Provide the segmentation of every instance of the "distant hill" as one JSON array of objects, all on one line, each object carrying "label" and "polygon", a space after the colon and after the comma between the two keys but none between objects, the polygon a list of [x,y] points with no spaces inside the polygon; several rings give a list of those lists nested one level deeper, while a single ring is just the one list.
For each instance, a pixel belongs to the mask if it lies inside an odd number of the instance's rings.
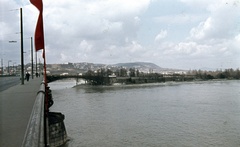
[{"label": "distant hill", "polygon": [[148,72],[155,72],[159,73],[164,72],[171,72],[182,71],[184,70],[176,69],[172,69],[159,67],[159,66],[153,63],[147,62],[138,62],[120,63],[108,65],[104,64],[99,64],[84,62],[79,62],[81,63],[76,63],[58,64],[48,64],[47,66],[47,70],[54,74],[55,73],[83,73],[88,71],[89,70],[95,71],[102,68],[108,68],[112,70],[113,71],[115,71],[122,68],[128,68],[126,69],[134,68],[139,70],[139,71],[147,73]]},{"label": "distant hill", "polygon": [[160,67],[157,65],[153,63],[147,62],[132,62],[128,63],[122,63],[114,64],[113,66],[121,67],[130,68],[134,68],[138,69],[142,71],[149,72],[147,71],[162,72],[166,71],[170,72],[185,71],[185,70],[178,69],[164,68]]},{"label": "distant hill", "polygon": [[114,66],[122,67],[131,68],[139,68],[137,69],[141,68],[154,69],[163,69],[157,65],[153,63],[145,62],[132,62],[130,63],[122,63],[114,64]]}]

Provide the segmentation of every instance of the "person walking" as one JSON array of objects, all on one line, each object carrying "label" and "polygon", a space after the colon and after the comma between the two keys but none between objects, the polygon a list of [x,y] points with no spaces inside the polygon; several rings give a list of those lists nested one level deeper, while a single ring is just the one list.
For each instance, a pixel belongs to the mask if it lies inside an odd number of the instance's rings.
[{"label": "person walking", "polygon": [[30,74],[27,72],[26,75],[26,80],[29,81]]}]

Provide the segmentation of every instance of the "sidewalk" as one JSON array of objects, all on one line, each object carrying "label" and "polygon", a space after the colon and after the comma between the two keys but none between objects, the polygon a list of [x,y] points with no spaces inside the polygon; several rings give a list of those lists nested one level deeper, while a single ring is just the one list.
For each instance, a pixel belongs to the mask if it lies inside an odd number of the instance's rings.
[{"label": "sidewalk", "polygon": [[36,97],[38,90],[39,92],[40,85],[43,80],[41,76],[40,78],[35,78],[28,81],[24,81],[24,85],[19,84],[8,89],[4,91],[0,92],[0,147],[20,147],[22,143],[32,110]]}]

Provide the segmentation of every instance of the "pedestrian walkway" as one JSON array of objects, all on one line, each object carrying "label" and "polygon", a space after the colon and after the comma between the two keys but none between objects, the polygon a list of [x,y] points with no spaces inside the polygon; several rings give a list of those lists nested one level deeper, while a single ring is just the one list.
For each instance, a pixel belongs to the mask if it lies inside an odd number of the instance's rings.
[{"label": "pedestrian walkway", "polygon": [[42,78],[35,78],[33,79],[28,80],[30,81],[25,81],[24,85],[19,84],[8,89],[4,91],[0,92],[0,147],[20,147],[23,141],[25,133],[29,120],[32,110],[36,97],[38,90],[39,92],[40,85],[43,80]]}]

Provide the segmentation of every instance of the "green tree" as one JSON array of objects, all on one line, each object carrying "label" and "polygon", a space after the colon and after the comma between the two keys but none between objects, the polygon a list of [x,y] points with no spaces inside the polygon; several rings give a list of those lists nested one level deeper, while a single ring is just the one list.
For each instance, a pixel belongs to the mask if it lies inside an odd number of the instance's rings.
[{"label": "green tree", "polygon": [[135,68],[131,68],[129,69],[130,73],[130,77],[135,77]]}]

